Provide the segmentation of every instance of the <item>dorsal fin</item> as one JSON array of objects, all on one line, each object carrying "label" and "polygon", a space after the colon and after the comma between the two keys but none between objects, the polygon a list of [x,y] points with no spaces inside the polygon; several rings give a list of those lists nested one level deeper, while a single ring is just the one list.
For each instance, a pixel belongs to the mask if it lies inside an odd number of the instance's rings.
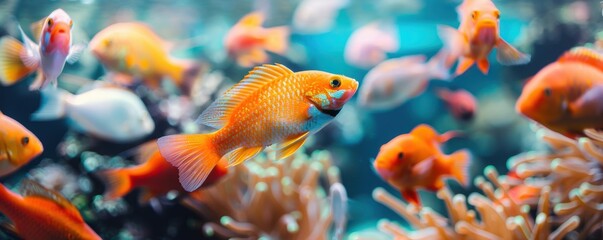
[{"label": "dorsal fin", "polygon": [[40,184],[34,181],[29,179],[24,179],[21,184],[21,192],[23,197],[38,197],[46,199],[53,202],[57,204],[63,208],[67,214],[79,221],[83,221],[83,220],[77,208],[67,199],[57,192],[46,188]]},{"label": "dorsal fin", "polygon": [[30,29],[33,37],[34,42],[38,43],[40,39],[41,34],[43,27],[47,20],[47,17],[45,17],[35,22],[30,25]]},{"label": "dorsal fin", "polygon": [[248,73],[242,81],[232,87],[225,93],[208,107],[198,118],[197,123],[206,125],[215,128],[221,128],[225,124],[233,109],[267,84],[274,81],[293,74],[292,71],[283,65],[277,63],[274,65],[266,64],[256,67]]},{"label": "dorsal fin", "polygon": [[558,62],[579,62],[587,64],[592,66],[602,71],[603,71],[603,55],[596,50],[584,47],[575,47],[565,53],[559,58]]},{"label": "dorsal fin", "polygon": [[245,26],[261,26],[264,20],[264,15],[260,12],[253,12],[244,16],[239,20],[239,24]]}]

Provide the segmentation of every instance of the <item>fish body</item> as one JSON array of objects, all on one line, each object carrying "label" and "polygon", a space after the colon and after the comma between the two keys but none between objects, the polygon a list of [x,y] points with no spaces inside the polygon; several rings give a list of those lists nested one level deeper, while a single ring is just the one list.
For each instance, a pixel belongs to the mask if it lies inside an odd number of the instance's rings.
[{"label": "fish body", "polygon": [[350,65],[362,68],[369,68],[373,67],[386,59],[387,57],[386,53],[396,52],[399,48],[399,41],[398,32],[394,26],[377,22],[372,22],[354,31],[346,43],[344,51],[344,60]]},{"label": "fish body", "polygon": [[363,80],[358,99],[359,105],[365,108],[373,110],[388,110],[396,107],[402,104],[406,101],[423,93],[427,87],[430,79],[438,79],[445,80],[449,78],[449,74],[447,69],[445,69],[440,55],[433,57],[429,62],[425,63],[426,57],[422,55],[413,55],[384,61],[369,71]]},{"label": "fish body", "polygon": [[152,133],[155,127],[154,123],[144,104],[136,94],[124,89],[112,87],[98,88],[77,95],[73,95],[63,90],[51,89],[42,91],[42,102],[39,109],[31,116],[35,120],[51,120],[66,117],[71,128],[79,132],[91,135],[98,138],[108,141],[120,143],[138,140]]},{"label": "fish body", "polygon": [[457,10],[459,16],[460,24],[458,30],[447,26],[439,26],[438,32],[450,54],[448,61],[456,61],[458,58],[458,65],[456,71],[456,75],[460,75],[475,63],[483,74],[488,74],[489,66],[488,56],[493,49],[497,47],[497,58],[498,62],[504,65],[515,65],[528,63],[530,60],[530,56],[520,52],[500,37],[499,26],[500,12],[491,0],[464,0]]},{"label": "fish body", "polygon": [[229,30],[224,39],[224,44],[229,56],[235,59],[240,66],[245,67],[249,67],[268,62],[269,57],[265,51],[268,51],[283,55],[287,50],[289,46],[289,39],[290,31],[288,27],[284,26],[268,28],[262,27],[265,17],[262,12],[254,12],[244,16]]},{"label": "fish body", "polygon": [[376,159],[372,165],[380,177],[392,186],[400,191],[403,197],[409,202],[420,206],[420,202],[417,190],[423,188],[432,191],[436,191],[444,187],[444,177],[450,176],[458,181],[465,186],[468,185],[469,180],[468,173],[471,157],[467,150],[460,150],[449,155],[444,154],[440,149],[440,145],[449,139],[450,134],[438,134],[434,129],[427,125],[421,124],[413,129],[410,133],[400,135],[382,146]]},{"label": "fish body", "polygon": [[[142,188],[143,192],[139,198],[141,203],[145,203],[152,198],[164,196],[170,191],[175,190],[181,192],[185,192],[178,180],[178,169],[166,161],[160,154],[156,141],[152,141],[140,147],[138,157],[139,165],[116,169],[107,170],[100,172],[100,176],[104,181],[106,185],[105,197],[109,199],[121,198],[136,188]],[[204,188],[212,185],[217,182],[228,173],[225,162],[219,162],[209,175],[206,181],[202,184]]]},{"label": "fish body", "polygon": [[32,27],[32,30],[37,37],[39,35],[37,44],[28,37],[19,26],[19,28],[24,44],[11,37],[3,37],[0,41],[0,82],[4,85],[12,85],[38,69],[38,75],[36,79],[30,86],[30,90],[37,90],[50,84],[56,86],[58,77],[61,73],[66,62],[73,63],[77,61],[84,47],[80,45],[72,46],[72,35],[71,31],[73,22],[68,14],[63,9],[58,9],[53,11],[50,15]]},{"label": "fish body", "polygon": [[462,121],[469,121],[473,119],[477,110],[477,102],[474,96],[469,92],[463,89],[455,91],[445,89],[441,89],[437,91],[437,96],[445,102],[449,110],[455,119]]},{"label": "fish body", "polygon": [[30,131],[18,122],[0,112],[0,177],[3,177],[17,170],[39,155],[43,152],[43,146],[40,140]]},{"label": "fish body", "polygon": [[282,65],[264,65],[253,69],[242,81],[234,86],[205,110],[199,118],[199,123],[219,129],[209,134],[175,135],[163,137],[158,140],[160,152],[168,161],[179,169],[179,179],[185,190],[192,191],[199,187],[222,157],[226,157],[229,166],[237,165],[261,152],[264,148],[273,144],[280,144],[275,158],[280,159],[288,157],[301,147],[309,135],[319,130],[332,120],[356,91],[358,84],[355,80],[342,76],[319,71],[304,71],[295,73]]},{"label": "fish body", "polygon": [[92,52],[101,62],[105,68],[115,75],[113,78],[115,82],[125,85],[132,85],[136,80],[141,81],[146,85],[153,89],[158,89],[163,78],[168,77],[174,84],[183,88],[191,87],[189,85],[199,71],[199,65],[184,61],[172,59],[169,54],[169,44],[162,39],[148,26],[142,23],[134,22],[113,24],[102,30],[94,36],[89,45]]},{"label": "fish body", "polygon": [[[328,1],[316,0],[302,0],[294,11],[292,24],[295,31],[307,34],[315,34],[329,31],[334,25],[339,10],[345,7],[349,4],[350,0],[332,0]],[[316,9],[322,9],[319,11]]]},{"label": "fish body", "polygon": [[603,105],[603,56],[595,50],[579,47],[568,51],[555,62],[548,65],[541,70],[526,83],[519,98],[516,103],[516,110],[523,115],[554,131],[573,138],[583,136],[586,129],[603,129]]},{"label": "fish body", "polygon": [[38,239],[42,240],[47,239],[51,240],[56,239],[84,239],[88,240],[101,239],[84,221],[77,208],[57,192],[46,189],[41,185],[30,180],[24,180],[21,188],[22,196],[12,192],[0,183],[0,212],[7,216],[15,226],[18,235],[24,239]]}]

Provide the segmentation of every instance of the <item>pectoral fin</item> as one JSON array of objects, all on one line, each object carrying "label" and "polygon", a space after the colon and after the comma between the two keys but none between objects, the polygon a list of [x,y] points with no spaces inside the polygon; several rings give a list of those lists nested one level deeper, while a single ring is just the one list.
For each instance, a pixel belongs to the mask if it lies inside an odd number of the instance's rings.
[{"label": "pectoral fin", "polygon": [[435,158],[431,157],[429,158],[424,160],[420,162],[413,167],[412,172],[413,176],[419,176],[427,174],[433,167],[435,164]]},{"label": "pectoral fin", "polygon": [[572,104],[568,107],[570,112],[588,112],[593,113],[597,115],[603,114],[603,85],[597,85],[592,87],[587,91],[578,99]]},{"label": "pectoral fin", "polygon": [[528,63],[531,59],[530,55],[522,53],[516,49],[508,43],[502,39],[499,39],[497,46],[497,61],[503,65],[519,65]]}]

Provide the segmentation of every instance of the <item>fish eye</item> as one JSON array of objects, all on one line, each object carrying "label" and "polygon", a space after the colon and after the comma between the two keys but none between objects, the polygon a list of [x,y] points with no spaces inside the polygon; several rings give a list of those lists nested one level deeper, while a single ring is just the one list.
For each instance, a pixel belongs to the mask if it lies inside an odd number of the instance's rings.
[{"label": "fish eye", "polygon": [[104,45],[107,47],[111,46],[112,42],[112,41],[107,39],[107,40],[104,41]]},{"label": "fish eye", "polygon": [[48,26],[52,26],[54,22],[53,19],[48,19],[48,24],[47,22]]},{"label": "fish eye", "polygon": [[500,19],[500,13],[499,12],[495,12],[495,17],[498,19]]},{"label": "fish eye", "polygon": [[552,90],[549,88],[545,88],[544,90],[544,94],[548,97],[550,97],[552,94]]},{"label": "fish eye", "polygon": [[29,137],[24,137],[21,139],[21,143],[24,147],[25,146],[29,143]]},{"label": "fish eye", "polygon": [[475,19],[477,18],[478,12],[477,11],[473,11],[471,15],[472,19],[476,20]]},{"label": "fish eye", "polygon": [[403,152],[399,152],[397,156],[399,160],[403,159],[404,157],[404,153]]},{"label": "fish eye", "polygon": [[341,80],[339,78],[335,78],[330,81],[330,86],[333,88],[337,88],[341,86]]}]

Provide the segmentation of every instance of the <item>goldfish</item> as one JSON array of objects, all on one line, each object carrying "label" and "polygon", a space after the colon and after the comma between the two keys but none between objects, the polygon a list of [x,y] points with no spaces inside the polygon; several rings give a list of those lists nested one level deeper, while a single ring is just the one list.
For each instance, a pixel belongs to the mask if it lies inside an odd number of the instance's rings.
[{"label": "goldfish", "polygon": [[140,81],[150,88],[156,90],[160,88],[162,79],[167,77],[186,94],[194,79],[200,71],[201,65],[189,61],[172,59],[169,54],[170,44],[159,37],[150,27],[145,24],[136,22],[129,22],[127,23],[119,23],[111,25],[97,33],[89,43],[89,47],[93,53],[110,73],[114,81],[123,85],[131,85]]},{"label": "goldfish", "polygon": [[457,8],[460,24],[458,30],[447,26],[438,26],[438,33],[445,44],[445,48],[449,49],[450,54],[449,58],[454,61],[458,58],[459,62],[455,73],[457,76],[462,74],[475,63],[483,74],[487,74],[489,69],[488,55],[495,47],[497,50],[497,61],[504,65],[514,65],[525,64],[530,61],[531,56],[520,52],[500,37],[499,28],[500,11],[491,0],[464,0],[462,4]]},{"label": "goldfish", "polygon": [[46,89],[42,91],[42,99],[39,109],[32,114],[32,119],[37,121],[48,120],[52,120],[66,117],[68,121],[69,126],[76,131],[87,134],[108,141],[119,143],[132,142],[140,139],[152,133],[155,128],[154,122],[144,104],[136,94],[124,89],[112,87],[100,87],[75,95],[60,89]]},{"label": "goldfish", "polygon": [[37,90],[50,84],[56,87],[58,76],[62,73],[65,62],[74,63],[78,60],[85,46],[81,45],[76,45],[72,46],[72,32],[73,22],[68,14],[63,9],[56,9],[49,16],[32,26],[32,31],[38,40],[38,44],[31,40],[23,31],[19,25],[19,28],[24,44],[11,37],[3,37],[0,41],[0,83],[7,86],[15,83],[37,70],[38,74],[35,80],[30,86],[30,90]]},{"label": "goldfish", "polygon": [[7,216],[15,226],[17,234],[24,239],[83,239],[91,240],[96,239],[102,239],[86,223],[75,206],[59,193],[45,188],[41,185],[31,180],[23,180],[21,186],[22,196],[12,192],[5,185],[0,184],[0,212]]},{"label": "goldfish", "polygon": [[448,107],[449,110],[456,119],[463,121],[469,121],[473,119],[477,110],[477,102],[474,96],[469,92],[463,89],[455,91],[445,89],[441,89],[437,91],[438,97],[444,101]]},{"label": "goldfish", "polygon": [[266,64],[254,68],[242,81],[232,87],[216,100],[200,115],[198,122],[219,130],[205,134],[174,135],[162,137],[157,141],[162,156],[179,170],[179,179],[185,190],[190,192],[201,186],[222,157],[228,160],[228,167],[239,164],[261,152],[264,148],[277,143],[276,159],[282,159],[291,155],[304,144],[307,138],[333,120],[357,90],[358,84],[356,80],[343,76],[320,71],[308,71],[294,72],[280,64],[271,65]]},{"label": "goldfish", "polygon": [[358,102],[361,107],[374,110],[388,110],[397,107],[409,99],[419,95],[423,93],[427,87],[430,79],[438,79],[445,80],[449,78],[449,74],[443,63],[442,55],[437,55],[428,62],[425,62],[426,58],[424,55],[412,55],[388,60],[381,63],[369,71],[364,78],[359,94]]},{"label": "goldfish", "polygon": [[382,146],[373,164],[373,167],[381,178],[400,191],[403,198],[416,205],[420,205],[420,199],[417,191],[420,187],[432,191],[436,191],[444,187],[444,177],[450,176],[458,181],[466,187],[469,183],[469,174],[468,172],[471,161],[471,156],[468,150],[460,150],[448,155],[444,154],[440,148],[440,145],[456,135],[453,131],[439,135],[431,126],[424,124],[416,126],[410,133],[400,135],[390,141]]},{"label": "goldfish", "polygon": [[263,13],[259,12],[254,12],[244,16],[229,30],[224,39],[224,45],[230,57],[234,58],[239,65],[243,67],[250,67],[259,64],[269,62],[269,57],[265,50],[281,55],[285,54],[289,45],[289,39],[290,32],[289,27],[283,26],[268,28],[262,27],[265,17]]},{"label": "goldfish", "polygon": [[14,172],[38,156],[43,152],[43,145],[39,139],[30,131],[18,122],[0,112],[0,178]]},{"label": "goldfish", "polygon": [[[350,4],[350,0],[332,0],[328,1],[316,0],[303,0],[298,5],[293,14],[292,24],[295,31],[306,34],[314,34],[326,32],[333,28],[338,12],[343,8]],[[316,10],[320,8],[320,12]]]},{"label": "goldfish", "polygon": [[385,60],[387,56],[386,53],[396,52],[399,48],[399,43],[398,32],[394,26],[377,22],[372,22],[354,31],[346,43],[344,51],[344,60],[350,65],[362,68],[370,68]]},{"label": "goldfish", "polygon": [[[164,159],[160,153],[155,140],[142,145],[137,151],[137,161],[141,164],[134,166],[115,169],[105,170],[99,173],[100,178],[103,180],[106,186],[105,197],[109,199],[121,198],[136,188],[140,188],[144,189],[140,197],[140,203],[145,203],[152,198],[163,196],[172,190],[176,190],[180,192],[185,192],[178,180],[178,169],[173,166]],[[225,163],[221,161],[211,172],[206,181],[203,183],[203,187],[210,186],[217,182],[229,172]]]},{"label": "goldfish", "polygon": [[585,130],[603,128],[603,86],[603,56],[595,50],[582,47],[577,47],[563,54],[557,61],[546,66],[530,79],[525,85],[515,107],[517,112],[549,129],[571,138],[586,136]]}]

